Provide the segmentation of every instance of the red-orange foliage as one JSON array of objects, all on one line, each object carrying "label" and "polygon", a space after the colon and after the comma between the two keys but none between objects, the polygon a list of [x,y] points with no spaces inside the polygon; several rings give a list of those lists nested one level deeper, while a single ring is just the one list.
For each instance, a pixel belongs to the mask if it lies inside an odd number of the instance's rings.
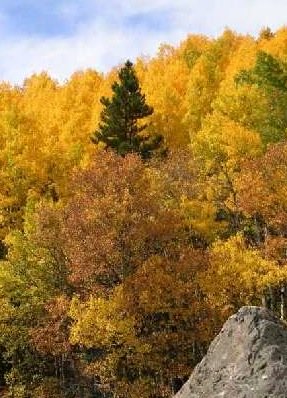
[{"label": "red-orange foliage", "polygon": [[41,325],[31,329],[30,335],[33,344],[38,351],[44,354],[58,356],[70,352],[71,346],[69,343],[69,321],[67,317],[67,313],[70,303],[66,297],[62,296],[50,301],[45,307],[46,311],[46,316],[43,317],[41,321]]},{"label": "red-orange foliage", "polygon": [[262,157],[255,160],[246,162],[243,166],[242,171],[236,181],[236,188],[238,192],[238,199],[240,207],[248,216],[252,216],[261,215],[269,225],[280,229],[285,226],[287,222],[287,190],[286,186],[287,174],[287,147],[286,143],[281,143],[270,147]]},{"label": "red-orange foliage", "polygon": [[182,225],[181,217],[176,209],[168,206],[168,193],[162,190],[163,186],[155,172],[148,169],[136,155],[130,155],[124,158],[115,155],[109,152],[99,152],[90,168],[80,173],[75,178],[72,184],[73,195],[66,208],[55,211],[50,208],[42,209],[39,218],[38,240],[54,251],[56,256],[63,261],[68,270],[70,282],[87,295],[101,288],[108,289],[121,282],[129,275],[135,271],[140,264],[152,255],[165,253],[176,240],[180,240]]}]

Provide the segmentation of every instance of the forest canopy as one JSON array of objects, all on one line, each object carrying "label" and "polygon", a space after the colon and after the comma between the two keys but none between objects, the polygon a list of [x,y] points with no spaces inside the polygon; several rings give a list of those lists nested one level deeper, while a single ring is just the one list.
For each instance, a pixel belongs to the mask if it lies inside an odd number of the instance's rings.
[{"label": "forest canopy", "polygon": [[286,315],[287,258],[287,27],[274,32],[264,28],[257,38],[227,30],[218,39],[191,34],[177,47],[162,45],[154,58],[138,58],[133,64],[129,61],[104,75],[92,69],[76,72],[62,85],[45,72],[28,77],[21,87],[0,83],[0,293],[0,395],[6,398],[168,398],[175,392],[205,353],[209,344],[227,317],[243,305],[267,305],[284,319]]}]

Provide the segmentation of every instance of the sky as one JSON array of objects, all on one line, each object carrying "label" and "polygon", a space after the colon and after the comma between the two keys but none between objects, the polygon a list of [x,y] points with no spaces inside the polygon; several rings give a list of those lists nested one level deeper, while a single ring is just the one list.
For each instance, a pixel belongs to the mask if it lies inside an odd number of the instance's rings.
[{"label": "sky", "polygon": [[92,68],[104,73],[112,67],[124,62],[127,58],[134,60],[139,56],[151,56],[155,55],[161,43],[178,44],[192,33],[199,33],[217,37],[227,27],[239,32],[257,35],[261,28],[268,26],[273,30],[287,24],[287,0],[0,0],[0,80],[9,81],[14,84],[22,84],[24,79],[34,73],[46,71],[54,78],[61,82],[66,81],[75,70]]}]

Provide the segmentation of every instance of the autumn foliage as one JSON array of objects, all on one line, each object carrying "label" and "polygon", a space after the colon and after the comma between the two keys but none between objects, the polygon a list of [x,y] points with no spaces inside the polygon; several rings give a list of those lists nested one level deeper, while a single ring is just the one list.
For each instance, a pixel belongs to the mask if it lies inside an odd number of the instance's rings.
[{"label": "autumn foliage", "polygon": [[[257,38],[239,35],[227,29],[217,40],[193,34],[177,47],[163,45],[154,59],[140,58],[135,62],[132,74],[136,81],[136,93],[144,92],[147,103],[144,125],[133,125],[132,135],[140,133],[150,138],[160,136],[168,148],[167,157],[143,156],[136,143],[145,142],[144,137],[121,152],[117,146],[101,144],[95,137],[101,130],[105,109],[119,84],[120,68],[104,75],[92,70],[77,72],[62,85],[43,73],[28,78],[20,88],[4,83],[0,85],[0,279],[0,382],[3,386],[5,398],[98,398],[102,397],[157,398],[170,397],[190,373],[227,317],[243,305],[267,305],[284,319],[287,281],[287,169],[286,116],[287,100],[286,27],[275,33],[265,28]],[[113,120],[114,114],[109,107],[109,117]]]}]

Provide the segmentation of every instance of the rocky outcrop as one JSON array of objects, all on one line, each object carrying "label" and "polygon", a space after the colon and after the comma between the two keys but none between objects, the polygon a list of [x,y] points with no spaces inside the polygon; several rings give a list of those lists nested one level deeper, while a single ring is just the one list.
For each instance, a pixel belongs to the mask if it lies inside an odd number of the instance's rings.
[{"label": "rocky outcrop", "polygon": [[207,354],[193,372],[190,378],[174,398],[287,398],[287,326],[265,308],[255,307],[242,307],[238,313],[230,317],[223,327],[221,331],[211,344]]}]

